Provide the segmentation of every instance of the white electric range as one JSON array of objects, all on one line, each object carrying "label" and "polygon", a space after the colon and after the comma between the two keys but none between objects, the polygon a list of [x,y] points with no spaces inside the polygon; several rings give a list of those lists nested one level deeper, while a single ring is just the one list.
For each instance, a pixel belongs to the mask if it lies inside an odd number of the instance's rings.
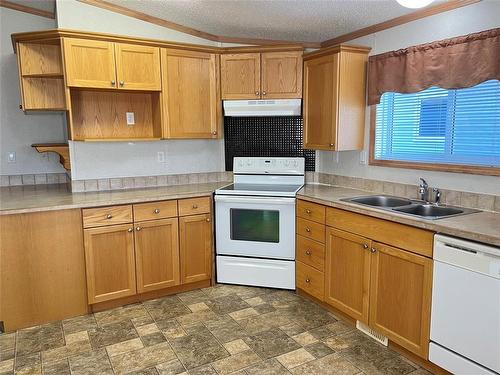
[{"label": "white electric range", "polygon": [[217,282],[224,283],[291,289],[295,289],[295,198],[297,191],[304,185],[305,158],[292,158],[234,157],[234,183],[216,190],[215,194],[216,248]]}]

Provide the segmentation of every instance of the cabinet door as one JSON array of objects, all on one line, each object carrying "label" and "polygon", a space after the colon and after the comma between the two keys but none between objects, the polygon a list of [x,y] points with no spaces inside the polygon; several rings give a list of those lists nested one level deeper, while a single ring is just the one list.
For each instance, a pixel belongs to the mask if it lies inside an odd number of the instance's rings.
[{"label": "cabinet door", "polygon": [[304,66],[304,107],[303,111],[304,125],[304,148],[327,150],[335,150],[336,146],[336,132],[338,100],[338,83],[339,61],[338,54],[334,54],[305,61]]},{"label": "cabinet door", "polygon": [[221,77],[222,99],[260,99],[261,95],[260,90],[260,53],[246,53],[244,54],[225,54],[221,55]]},{"label": "cabinet door", "polygon": [[432,260],[428,258],[386,245],[374,243],[375,252],[372,257],[371,293],[370,300],[370,326],[377,331],[385,335],[390,339],[418,355],[426,359],[428,355],[432,278]]},{"label": "cabinet door", "polygon": [[211,271],[212,265],[212,228],[210,214],[188,216],[179,218],[180,234],[180,268],[181,284],[183,284],[210,279],[212,275]]},{"label": "cabinet door", "polygon": [[66,77],[66,83],[68,86],[79,87],[102,88],[116,88],[115,58],[113,44],[114,43],[102,41],[81,39],[64,38],[63,47],[64,45],[64,57]]},{"label": "cabinet door", "polygon": [[261,54],[262,72],[262,99],[277,99],[298,98],[302,98],[302,51],[290,52],[270,52]]},{"label": "cabinet door", "polygon": [[120,43],[116,43],[115,47],[118,88],[128,90],[144,90],[161,91],[160,59],[159,48],[155,47],[144,46]]},{"label": "cabinet door", "polygon": [[124,224],[106,227],[87,229],[84,230],[84,236],[87,282],[88,302],[91,304],[123,297],[136,294],[136,286],[134,252],[134,236],[132,224]]},{"label": "cabinet door", "polygon": [[178,218],[171,218],[135,223],[135,254],[137,282],[137,289],[139,293],[160,289],[172,286],[179,285],[179,257],[178,234]]},{"label": "cabinet door", "polygon": [[161,55],[163,70],[162,77],[164,90],[163,91],[164,112],[166,117],[164,133],[166,138],[216,138],[220,136],[219,125],[221,118],[221,104],[218,86],[218,64],[216,55],[207,53],[171,50],[162,49]]},{"label": "cabinet door", "polygon": [[328,227],[325,272],[325,302],[337,308],[353,318],[368,324],[369,307],[370,267],[370,255],[371,241],[365,238]]}]

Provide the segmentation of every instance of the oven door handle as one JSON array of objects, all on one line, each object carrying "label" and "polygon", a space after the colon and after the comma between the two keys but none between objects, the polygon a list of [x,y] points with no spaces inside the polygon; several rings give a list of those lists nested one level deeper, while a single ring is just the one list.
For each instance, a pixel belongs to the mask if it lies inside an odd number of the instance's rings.
[{"label": "oven door handle", "polygon": [[280,197],[254,197],[256,196],[249,197],[233,196],[219,195],[215,195],[215,202],[234,203],[261,204],[270,205],[295,205],[295,198],[286,197],[288,198]]}]

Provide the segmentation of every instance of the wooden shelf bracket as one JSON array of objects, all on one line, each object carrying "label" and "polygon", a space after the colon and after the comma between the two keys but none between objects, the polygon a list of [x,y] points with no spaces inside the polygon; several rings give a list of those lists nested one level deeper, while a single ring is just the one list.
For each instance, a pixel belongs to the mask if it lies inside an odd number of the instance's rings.
[{"label": "wooden shelf bracket", "polygon": [[60,158],[60,162],[67,171],[71,170],[69,151],[69,147],[67,143],[41,143],[39,144],[32,144],[31,146],[36,149],[38,153],[49,152],[54,152],[58,154]]}]

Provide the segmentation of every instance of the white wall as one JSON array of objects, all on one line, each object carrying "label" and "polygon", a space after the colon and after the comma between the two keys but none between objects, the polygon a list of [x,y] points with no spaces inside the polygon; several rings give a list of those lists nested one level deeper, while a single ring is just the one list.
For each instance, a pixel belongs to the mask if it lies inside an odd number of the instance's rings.
[{"label": "white wall", "polygon": [[[39,154],[29,146],[33,143],[50,142],[60,142],[65,140],[65,121],[62,114],[47,113],[26,115],[19,109],[20,99],[17,62],[12,46],[10,37],[11,33],[54,28],[56,24],[54,20],[12,10],[0,6],[0,65],[1,69],[0,82],[0,175],[8,175],[46,173],[59,173],[65,171],[59,163],[59,158],[56,154],[50,153]],[[16,163],[7,163],[7,156],[9,152],[16,152]]]},{"label": "white wall", "polygon": [[[224,163],[224,149],[222,140],[181,140],[177,141],[137,142],[95,142],[70,142],[72,169],[72,180],[88,179],[175,174],[212,172],[225,170]],[[218,45],[218,43],[206,40],[92,6],[73,0],[57,0],[57,11],[58,27],[65,28],[115,34],[180,42],[210,45]],[[165,156],[165,162],[158,162],[158,152],[163,152]]]},{"label": "white wall", "polygon": [[[429,17],[366,36],[349,42],[349,43],[373,47],[370,54],[377,54],[414,45],[476,32],[493,28],[500,27],[500,1],[494,0],[484,0],[479,3]],[[430,185],[442,188],[468,191],[481,193],[500,194],[500,177],[474,175],[459,173],[450,173],[360,165],[360,151],[336,152],[317,152],[317,171],[342,175],[368,178],[403,183],[417,183],[420,176],[426,178]],[[369,111],[367,111],[365,134],[365,152],[368,152],[369,134]]]}]

